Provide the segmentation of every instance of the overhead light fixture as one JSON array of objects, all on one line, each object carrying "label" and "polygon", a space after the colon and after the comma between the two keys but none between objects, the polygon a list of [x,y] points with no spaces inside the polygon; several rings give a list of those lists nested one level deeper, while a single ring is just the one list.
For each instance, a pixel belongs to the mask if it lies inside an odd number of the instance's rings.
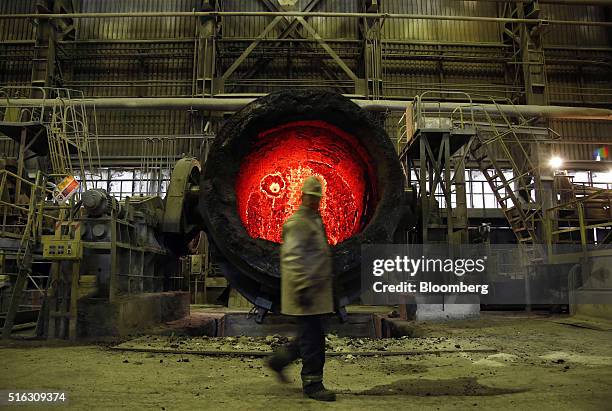
[{"label": "overhead light fixture", "polygon": [[558,156],[553,156],[549,161],[549,163],[550,167],[556,170],[560,169],[563,164],[563,159],[562,159]]}]

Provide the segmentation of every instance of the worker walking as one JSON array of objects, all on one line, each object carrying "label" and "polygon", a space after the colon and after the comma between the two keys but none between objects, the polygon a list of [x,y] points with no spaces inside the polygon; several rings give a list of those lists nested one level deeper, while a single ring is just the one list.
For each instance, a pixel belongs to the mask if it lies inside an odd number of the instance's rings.
[{"label": "worker walking", "polygon": [[295,340],[277,350],[268,361],[268,366],[277,373],[281,381],[286,381],[283,371],[286,366],[296,359],[301,357],[302,361],[301,377],[305,396],[322,401],[335,401],[336,394],[326,389],[323,384],[323,371],[325,360],[325,334],[323,321],[325,315],[333,312],[332,281],[332,266],[331,253],[319,211],[322,194],[322,185],[318,178],[311,176],[304,181],[302,188],[302,203],[298,210],[287,220],[283,226],[280,254],[281,282],[281,312],[286,315],[294,316],[297,323],[297,336]]}]

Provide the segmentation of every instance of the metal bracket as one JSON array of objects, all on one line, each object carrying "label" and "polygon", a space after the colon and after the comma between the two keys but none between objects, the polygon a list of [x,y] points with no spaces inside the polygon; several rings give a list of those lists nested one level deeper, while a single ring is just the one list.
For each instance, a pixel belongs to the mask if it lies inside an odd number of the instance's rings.
[{"label": "metal bracket", "polygon": [[336,303],[335,311],[341,323],[346,323],[348,320],[348,314],[345,307],[348,305],[349,301],[346,297],[339,299]]},{"label": "metal bracket", "polygon": [[267,309],[261,307],[257,307],[256,310],[255,318],[255,322],[258,324],[262,324],[266,315],[268,311]]},{"label": "metal bracket", "polygon": [[346,323],[348,320],[348,314],[346,310],[345,306],[343,306],[337,308],[336,313],[341,323]]},{"label": "metal bracket", "polygon": [[256,310],[255,317],[255,322],[258,324],[262,324],[266,315],[272,306],[272,302],[268,300],[261,297],[257,297],[255,303]]}]

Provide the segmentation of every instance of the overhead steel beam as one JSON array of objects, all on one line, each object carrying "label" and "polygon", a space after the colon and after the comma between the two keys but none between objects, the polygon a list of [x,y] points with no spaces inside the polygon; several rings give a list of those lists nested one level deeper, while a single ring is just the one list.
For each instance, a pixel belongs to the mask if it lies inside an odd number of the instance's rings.
[{"label": "overhead steel beam", "polygon": [[[298,27],[299,23],[295,17],[280,35],[279,38],[284,38],[282,37],[292,33]],[[311,0],[304,8],[302,11],[308,13],[312,11],[320,1],[320,0]],[[274,5],[268,0],[262,0],[268,3]],[[276,7],[275,7],[277,11],[282,11]]]},{"label": "overhead steel beam", "polygon": [[224,83],[231,75],[250,54],[261,41],[281,20],[283,16],[276,16],[266,27],[258,37],[253,41],[224,73],[221,78]]},{"label": "overhead steel beam", "polygon": [[[126,110],[170,110],[193,109],[230,112],[238,110],[255,100],[257,97],[225,98],[120,98],[74,99],[69,101],[59,100],[21,99],[1,100],[0,105],[4,106],[13,104],[18,107],[39,107],[43,105],[48,107],[63,105],[83,105],[88,108]],[[604,108],[554,106],[518,105],[472,104],[490,113],[502,112],[507,115],[521,115],[529,117],[555,118],[559,119],[602,120],[612,121],[612,110]],[[389,112],[404,112],[413,100],[369,100],[353,98],[354,102],[368,111]],[[465,107],[469,103],[434,102],[428,103],[423,103],[425,109],[435,109],[444,112],[451,112],[460,107]]]},{"label": "overhead steel beam", "polygon": [[[294,42],[294,39],[288,37],[295,33],[299,23],[295,18],[291,20],[286,16],[286,19],[289,23],[282,31],[274,43],[274,47],[278,47],[282,45],[282,41],[288,39]],[[262,57],[256,61],[245,75],[241,79],[253,78],[256,73],[264,69],[273,59]],[[270,11],[279,10],[278,6],[269,0],[261,0]],[[307,12],[312,10],[321,0],[311,0],[302,11]],[[310,40],[308,39],[303,39],[300,35],[300,40]],[[326,74],[328,73],[324,70]]]},{"label": "overhead steel beam", "polygon": [[302,17],[298,17],[297,19],[299,22],[319,44],[332,58],[336,63],[352,80],[356,82],[359,80],[357,76],[344,62],[330,46],[325,42],[311,25]]},{"label": "overhead steel beam", "polygon": [[[451,16],[420,14],[392,13],[352,13],[330,12],[217,12],[173,12],[117,12],[95,13],[69,13],[40,15],[35,13],[19,14],[6,14],[0,15],[0,19],[38,19],[87,18],[123,18],[146,17],[156,18],[169,17],[182,17],[253,16],[282,17],[286,16],[305,17],[342,17],[400,19],[431,20],[466,21],[503,23],[508,22],[526,23],[535,24],[534,19],[526,19],[495,17],[467,16]],[[560,25],[596,26],[612,27],[612,22],[602,21],[549,20],[541,19],[541,24]]]}]

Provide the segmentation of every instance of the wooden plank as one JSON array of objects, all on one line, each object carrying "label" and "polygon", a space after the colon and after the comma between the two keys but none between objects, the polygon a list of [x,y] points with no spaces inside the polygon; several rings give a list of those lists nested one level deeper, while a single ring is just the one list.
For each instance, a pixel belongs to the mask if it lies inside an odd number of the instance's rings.
[{"label": "wooden plank", "polygon": [[[476,348],[474,349],[451,350],[453,349],[429,350],[389,351],[357,351],[335,352],[326,352],[326,356],[333,357],[348,355],[369,357],[378,356],[396,356],[452,354],[457,353],[492,353],[499,352],[495,348]],[[199,351],[174,349],[140,348],[115,346],[110,349],[116,351],[139,352],[167,354],[182,354],[206,356],[245,356],[264,357],[272,355],[273,351],[240,351],[218,350],[205,350]]]},{"label": "wooden plank", "polygon": [[[224,318],[224,332],[221,336],[237,336],[241,335],[258,336],[264,336],[277,334],[286,336],[290,336],[294,335],[296,328],[295,319],[285,316],[271,315],[267,316],[263,324],[256,324],[252,317],[245,313],[229,313]],[[375,332],[371,314],[355,314],[353,313],[348,315],[348,321],[342,324],[337,317],[332,316],[326,320],[326,327],[328,332],[341,336],[364,337],[375,337]]]}]

